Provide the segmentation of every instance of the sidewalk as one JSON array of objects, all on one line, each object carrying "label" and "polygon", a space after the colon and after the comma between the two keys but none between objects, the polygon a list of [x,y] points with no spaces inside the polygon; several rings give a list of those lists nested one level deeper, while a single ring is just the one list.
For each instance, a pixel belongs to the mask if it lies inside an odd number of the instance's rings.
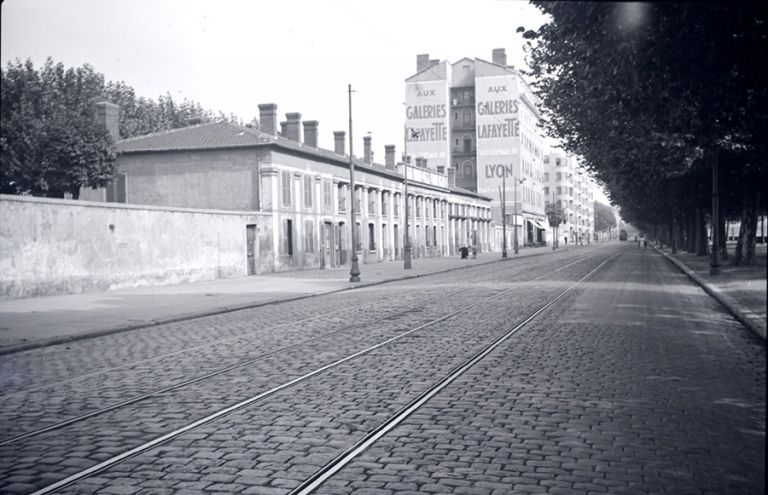
[{"label": "sidewalk", "polygon": [[[412,270],[404,270],[402,261],[360,265],[361,283],[349,283],[349,266],[323,270],[315,269],[175,285],[151,286],[111,291],[31,298],[0,300],[0,354],[116,332],[280,302],[300,299],[317,295],[396,280],[418,277],[423,275],[501,261],[501,253],[481,253],[476,259],[462,260],[457,256],[413,259]],[[510,250],[509,259],[552,253],[551,248],[523,248],[516,257]]]},{"label": "sidewalk", "polygon": [[731,266],[736,243],[728,243],[728,250],[731,259],[722,262],[721,275],[710,276],[709,272],[710,256],[698,256],[679,250],[675,255],[671,255],[671,248],[667,247],[662,248],[654,247],[682,270],[690,278],[721,303],[740,321],[762,338],[766,340],[766,303],[767,291],[766,268],[766,244],[760,244],[756,245],[757,259],[757,264],[753,266]]}]

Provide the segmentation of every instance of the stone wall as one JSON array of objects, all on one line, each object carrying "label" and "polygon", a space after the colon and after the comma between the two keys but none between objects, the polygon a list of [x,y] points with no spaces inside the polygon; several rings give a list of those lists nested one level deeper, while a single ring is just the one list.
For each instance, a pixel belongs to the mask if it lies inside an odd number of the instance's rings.
[{"label": "stone wall", "polygon": [[0,195],[0,298],[47,295],[239,277],[247,275],[246,230],[249,224],[256,224],[256,273],[275,271],[271,217],[257,212],[187,209]]}]

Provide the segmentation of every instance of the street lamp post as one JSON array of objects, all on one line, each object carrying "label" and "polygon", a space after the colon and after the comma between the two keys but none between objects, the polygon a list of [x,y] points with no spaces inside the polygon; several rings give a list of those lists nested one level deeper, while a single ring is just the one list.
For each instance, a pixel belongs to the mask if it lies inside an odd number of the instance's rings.
[{"label": "street lamp post", "polygon": [[506,226],[506,187],[505,178],[506,174],[504,173],[502,176],[502,189],[501,193],[502,209],[503,240],[502,253],[502,258],[507,258],[507,249]]},{"label": "street lamp post", "polygon": [[408,190],[408,177],[407,148],[408,130],[405,126],[404,131],[403,166],[404,168],[404,213],[405,217],[404,240],[404,251],[403,255],[404,263],[404,269],[411,269],[412,267],[411,251],[409,229],[409,213]]},{"label": "street lamp post", "polygon": [[525,179],[519,179],[513,176],[514,186],[513,190],[514,198],[513,197],[514,205],[513,232],[514,252],[516,256],[518,253],[518,243],[517,223],[517,218],[518,211],[516,198],[517,184],[519,180],[520,184],[524,183]]},{"label": "street lamp post", "polygon": [[358,265],[357,244],[356,214],[355,201],[355,182],[354,175],[352,121],[352,101],[351,97],[352,93],[351,84],[348,85],[349,103],[349,150],[350,188],[351,192],[350,196],[351,204],[350,212],[351,220],[351,249],[352,253],[350,275],[349,282],[360,282],[360,270]]}]

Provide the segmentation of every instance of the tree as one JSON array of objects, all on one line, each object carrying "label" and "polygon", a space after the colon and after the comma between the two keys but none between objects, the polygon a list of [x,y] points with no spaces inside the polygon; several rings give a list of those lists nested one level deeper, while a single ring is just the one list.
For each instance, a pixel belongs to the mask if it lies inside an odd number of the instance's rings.
[{"label": "tree", "polygon": [[553,227],[553,250],[558,246],[559,230],[559,225],[564,224],[566,220],[562,205],[558,202],[547,202],[545,206],[545,213],[548,219],[549,224]]},{"label": "tree", "polygon": [[0,180],[0,192],[14,194],[27,194],[62,198],[67,191],[76,199],[81,186],[105,186],[115,172],[115,157],[113,143],[106,129],[98,126],[93,120],[94,104],[100,98],[104,78],[87,65],[79,68],[65,69],[62,64],[56,64],[49,58],[38,72],[30,61],[9,63],[5,70],[0,69],[2,79],[0,97],[0,134],[3,143],[0,152],[0,166],[2,173]]},{"label": "tree", "polygon": [[239,125],[239,117],[205,110],[200,104],[186,99],[179,103],[168,94],[159,96],[158,101],[136,96],[134,89],[123,82],[108,82],[89,65],[68,69],[49,58],[40,69],[36,69],[31,60],[10,62],[6,69],[0,69],[2,77],[0,96],[0,192],[62,198],[68,192],[77,200],[81,186],[103,187],[111,181],[115,171],[115,146],[108,132],[94,121],[95,103],[104,99],[120,106],[119,125],[120,136],[124,138],[188,126],[192,116],[207,121],[226,120]]},{"label": "tree", "polygon": [[[607,186],[612,202],[621,206],[624,217],[648,231],[666,230],[668,237],[679,220],[688,241],[699,240],[688,247],[703,255],[706,251],[706,235],[693,236],[697,230],[702,234],[711,203],[711,169],[713,162],[728,157],[729,168],[720,178],[721,190],[730,192],[722,198],[724,210],[740,210],[745,228],[745,244],[749,243],[750,226],[755,223],[755,197],[764,196],[768,175],[765,158],[768,115],[766,104],[768,97],[761,62],[768,58],[768,18],[765,7],[759,4],[661,3],[539,2],[533,3],[553,19],[536,31],[522,31],[528,42],[530,65],[534,84],[543,102],[548,132],[561,139],[565,149],[584,158],[585,165]],[[714,218],[713,226],[723,220]]]},{"label": "tree", "polygon": [[612,228],[616,226],[616,219],[613,211],[611,207],[602,203],[595,201],[594,204],[594,224],[596,232],[603,232],[611,230]]}]

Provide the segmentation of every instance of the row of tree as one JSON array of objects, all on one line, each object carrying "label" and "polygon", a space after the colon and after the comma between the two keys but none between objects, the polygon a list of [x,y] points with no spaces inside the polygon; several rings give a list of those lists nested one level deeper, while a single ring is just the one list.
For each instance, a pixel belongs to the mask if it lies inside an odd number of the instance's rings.
[{"label": "row of tree", "polygon": [[106,82],[104,76],[87,64],[81,67],[67,68],[49,58],[42,67],[36,68],[31,60],[9,62],[6,68],[0,68],[0,192],[62,198],[66,192],[77,198],[81,186],[106,186],[115,174],[115,156],[114,143],[106,130],[94,122],[95,102],[107,100],[120,105],[119,129],[121,137],[126,138],[186,126],[192,116],[207,121],[222,119],[239,123],[236,116],[212,112],[187,99],[177,103],[168,93],[155,100],[136,96],[134,89],[122,82]]},{"label": "row of tree", "polygon": [[[764,201],[768,176],[766,141],[768,134],[764,64],[768,57],[768,20],[765,3],[649,3],[555,2],[533,1],[552,20],[537,30],[518,29],[527,40],[531,80],[543,102],[547,131],[561,140],[565,149],[584,158],[584,164],[606,186],[612,202],[620,206],[624,219],[675,246],[702,254],[707,254],[707,225],[723,230],[727,220],[741,220],[735,263],[753,263],[758,214],[765,214]],[[718,162],[721,210],[720,218],[712,219],[712,169]]]}]

